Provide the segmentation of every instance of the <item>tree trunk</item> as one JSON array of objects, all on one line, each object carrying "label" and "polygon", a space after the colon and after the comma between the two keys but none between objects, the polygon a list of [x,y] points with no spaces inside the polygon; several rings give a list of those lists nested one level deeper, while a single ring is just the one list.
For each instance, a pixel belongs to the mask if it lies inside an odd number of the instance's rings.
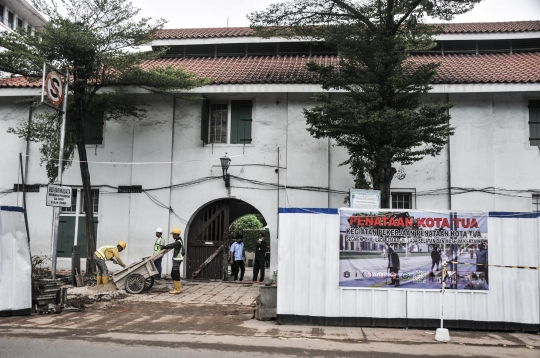
[{"label": "tree trunk", "polygon": [[381,208],[391,208],[391,194],[390,192],[391,184],[394,174],[398,171],[392,167],[392,162],[387,162],[377,167],[372,174],[374,190],[381,190]]},{"label": "tree trunk", "polygon": [[77,141],[80,164],[80,171],[83,188],[83,197],[86,222],[87,253],[86,270],[86,277],[95,274],[95,264],[93,259],[93,255],[96,249],[95,235],[93,221],[93,207],[90,176],[88,166],[86,149],[84,140]]}]

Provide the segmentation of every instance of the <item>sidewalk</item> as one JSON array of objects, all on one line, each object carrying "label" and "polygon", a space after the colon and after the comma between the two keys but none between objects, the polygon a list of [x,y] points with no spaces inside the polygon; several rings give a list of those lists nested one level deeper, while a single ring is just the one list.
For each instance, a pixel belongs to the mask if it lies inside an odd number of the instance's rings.
[{"label": "sidewalk", "polygon": [[164,346],[185,346],[197,348],[227,347],[234,350],[292,352],[296,355],[304,355],[310,352],[319,356],[354,356],[354,352],[383,352],[391,354],[471,356],[506,357],[539,357],[540,335],[520,333],[460,331],[451,330],[451,343],[438,343],[434,341],[435,330],[394,329],[390,328],[277,325],[275,321],[258,321],[254,319],[255,300],[258,294],[259,284],[250,282],[184,282],[180,295],[172,295],[168,293],[172,281],[160,280],[149,292],[137,295],[128,295],[125,291],[97,292],[85,287],[71,289],[68,294],[70,301],[78,301],[83,311],[48,315],[38,315],[3,318],[0,322],[0,334],[4,336],[51,339],[74,339],[88,341],[109,341],[127,345]]}]

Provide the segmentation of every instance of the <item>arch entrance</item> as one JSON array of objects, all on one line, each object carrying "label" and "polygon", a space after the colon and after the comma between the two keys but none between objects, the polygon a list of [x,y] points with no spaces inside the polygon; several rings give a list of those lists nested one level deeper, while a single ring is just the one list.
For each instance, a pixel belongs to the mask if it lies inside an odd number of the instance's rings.
[{"label": "arch entrance", "polygon": [[221,199],[207,204],[198,210],[188,227],[187,238],[186,267],[186,277],[190,279],[201,280],[227,280],[228,276],[228,267],[227,258],[229,246],[229,226],[237,219],[248,214],[261,214],[255,207],[248,203],[238,199]]}]

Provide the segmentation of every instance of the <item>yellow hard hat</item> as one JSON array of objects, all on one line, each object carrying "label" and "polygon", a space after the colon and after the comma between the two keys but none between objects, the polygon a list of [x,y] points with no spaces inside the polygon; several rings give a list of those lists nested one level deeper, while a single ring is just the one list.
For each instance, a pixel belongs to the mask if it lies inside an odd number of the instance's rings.
[{"label": "yellow hard hat", "polygon": [[125,249],[127,245],[126,246],[126,242],[122,241],[119,241],[118,244],[120,246],[124,249]]},{"label": "yellow hard hat", "polygon": [[178,228],[174,228],[171,232],[171,234],[176,234],[180,235],[181,234],[181,230]]}]

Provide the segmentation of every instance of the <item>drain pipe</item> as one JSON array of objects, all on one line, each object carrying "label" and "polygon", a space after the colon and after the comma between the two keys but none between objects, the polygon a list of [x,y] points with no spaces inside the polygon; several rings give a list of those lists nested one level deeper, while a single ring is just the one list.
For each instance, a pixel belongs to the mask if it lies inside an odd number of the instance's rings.
[{"label": "drain pipe", "polygon": [[[451,151],[450,138],[450,134],[448,137],[447,149],[448,163],[448,196],[449,210],[452,210],[452,195],[451,190],[452,186],[451,179]],[[450,103],[449,102],[449,93],[447,93],[446,96],[446,104]],[[448,121],[448,126],[450,126],[450,118]],[[447,113],[449,116],[449,109],[447,109]]]},{"label": "drain pipe", "polygon": [[[172,199],[173,172],[174,150],[175,125],[176,109],[176,97],[173,97],[173,107],[172,118],[171,141],[171,150],[170,159],[171,163],[170,166],[170,178],[169,199],[169,207],[171,209]],[[169,234],[171,231],[171,213],[169,208],[168,216],[168,224],[166,238],[166,243],[168,243],[169,238]],[[185,231],[184,233],[184,246],[186,243]],[[168,262],[171,260],[166,260],[167,270],[168,268]],[[185,263],[182,268],[185,272]]]}]

